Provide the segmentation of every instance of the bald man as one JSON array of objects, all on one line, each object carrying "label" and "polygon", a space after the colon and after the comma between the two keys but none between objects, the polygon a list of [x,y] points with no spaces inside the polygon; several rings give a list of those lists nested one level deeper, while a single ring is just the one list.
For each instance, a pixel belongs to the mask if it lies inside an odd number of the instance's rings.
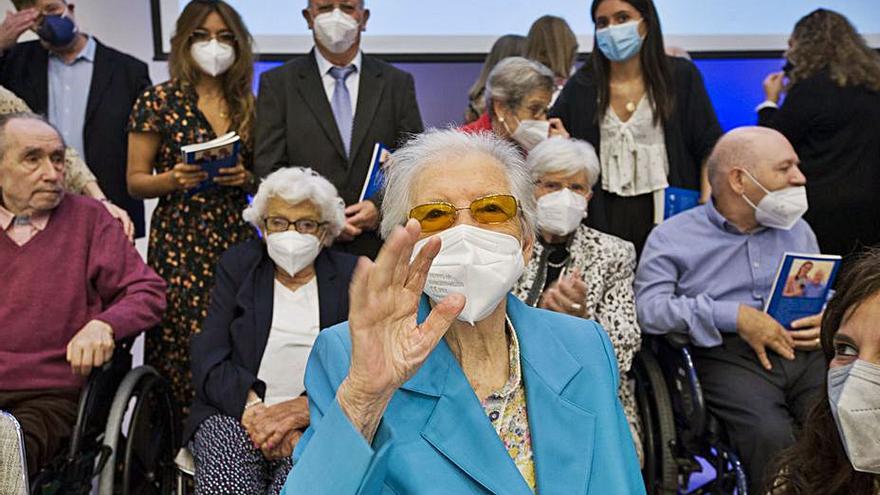
[{"label": "bald man", "polygon": [[688,335],[707,406],[725,424],[732,443],[743,461],[752,493],[761,493],[768,465],[777,452],[793,443],[796,427],[805,417],[815,394],[823,389],[824,363],[819,347],[820,314],[797,321],[788,330],[762,310],[770,293],[777,268],[785,252],[820,253],[814,232],[801,217],[806,210],[805,179],[798,166],[798,156],[784,136],[773,130],[751,126],[732,130],[720,139],[707,162],[712,190],[712,201],[671,218],[653,230],[647,240],[635,280],[636,304],[640,324],[646,333],[661,335],[675,333]]}]

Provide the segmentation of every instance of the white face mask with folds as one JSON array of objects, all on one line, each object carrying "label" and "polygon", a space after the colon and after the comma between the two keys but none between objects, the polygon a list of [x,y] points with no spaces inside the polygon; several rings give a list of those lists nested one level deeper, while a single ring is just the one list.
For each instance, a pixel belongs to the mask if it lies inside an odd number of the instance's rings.
[{"label": "white face mask with folds", "polygon": [[808,209],[808,202],[805,186],[794,186],[774,191],[769,191],[747,171],[741,170],[760,188],[767,194],[756,205],[743,194],[743,199],[754,208],[757,222],[766,227],[788,230],[792,228]]},{"label": "white face mask with folds", "polygon": [[856,471],[880,474],[880,366],[858,359],[851,365],[828,369],[827,391],[829,404],[848,458]]},{"label": "white face mask with folds", "polygon": [[[465,296],[466,304],[458,319],[472,325],[488,317],[498,306],[522,274],[524,267],[522,247],[519,240],[510,235],[468,225],[459,225],[436,234],[442,239],[441,250],[434,259],[428,274],[424,291],[434,302],[438,302],[451,293],[459,293]],[[413,251],[413,259],[430,238],[430,236],[417,242]]]},{"label": "white face mask with folds", "polygon": [[561,190],[546,194],[540,197],[537,202],[537,221],[539,229],[544,232],[560,236],[568,235],[576,229],[587,215],[587,201],[585,197],[572,191],[566,187]]},{"label": "white face mask with folds", "polygon": [[210,76],[215,77],[224,73],[234,64],[236,57],[235,49],[226,43],[222,43],[215,39],[208,41],[202,41],[193,43],[191,47],[191,54],[194,60],[201,70]]},{"label": "white face mask with folds", "polygon": [[550,122],[545,120],[521,120],[516,130],[511,134],[511,138],[519,144],[525,151],[530,151],[544,140],[548,139],[550,130]]},{"label": "white face mask with folds", "polygon": [[293,276],[314,262],[322,247],[319,238],[310,234],[304,234],[291,230],[282,232],[267,234],[266,239],[268,254],[275,264],[284,270],[288,275]]},{"label": "white face mask with folds", "polygon": [[314,33],[317,40],[327,49],[331,52],[337,54],[343,53],[349,49],[353,45],[357,38],[360,31],[360,24],[351,16],[344,13],[338,8],[331,12],[321,14],[315,17],[313,25]]}]

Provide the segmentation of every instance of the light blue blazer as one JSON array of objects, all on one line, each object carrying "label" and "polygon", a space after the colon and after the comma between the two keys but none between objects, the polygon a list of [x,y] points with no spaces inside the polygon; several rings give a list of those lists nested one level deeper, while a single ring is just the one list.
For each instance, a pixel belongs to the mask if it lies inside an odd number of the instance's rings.
[{"label": "light blue blazer", "polygon": [[[351,346],[347,322],[319,333],[307,366],[305,381],[310,403],[311,425],[294,451],[294,466],[285,485],[283,494],[369,495],[378,494],[532,494],[506,450],[459,365],[443,339],[416,374],[397,391],[389,403],[371,446],[352,425],[335,400],[335,392],[349,370]],[[506,308],[519,340],[538,493],[574,495],[645,494],[644,487],[628,425],[617,396],[618,374],[614,351],[607,336],[598,323],[530,307],[509,294]],[[429,310],[427,298],[422,299],[418,320],[423,321]]]}]

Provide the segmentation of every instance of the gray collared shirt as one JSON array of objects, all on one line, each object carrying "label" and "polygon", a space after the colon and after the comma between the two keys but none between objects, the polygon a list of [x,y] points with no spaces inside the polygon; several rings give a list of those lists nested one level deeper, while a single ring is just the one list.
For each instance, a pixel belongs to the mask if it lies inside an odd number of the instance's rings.
[{"label": "gray collared shirt", "polygon": [[713,201],[675,216],[654,228],[647,240],[636,274],[635,285],[637,315],[643,331],[650,334],[687,333],[692,343],[701,347],[711,347],[722,344],[722,333],[736,333],[737,314],[741,304],[763,309],[768,297],[780,262],[785,252],[820,253],[815,234],[804,220],[799,220],[791,230],[763,228],[744,234],[716,210]]},{"label": "gray collared shirt", "polygon": [[75,149],[81,156],[85,156],[83,131],[89,94],[93,73],[97,42],[90,35],[86,45],[73,61],[69,64],[50,52],[48,67],[48,117],[50,122],[58,128],[67,145]]}]

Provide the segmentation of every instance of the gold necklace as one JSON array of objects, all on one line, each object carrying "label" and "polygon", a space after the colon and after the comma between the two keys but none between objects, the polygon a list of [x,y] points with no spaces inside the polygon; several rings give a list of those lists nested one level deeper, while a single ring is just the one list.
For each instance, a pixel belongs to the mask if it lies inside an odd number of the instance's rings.
[{"label": "gold necklace", "polygon": [[625,109],[630,113],[634,113],[636,109],[636,103],[630,100],[626,102]]}]

